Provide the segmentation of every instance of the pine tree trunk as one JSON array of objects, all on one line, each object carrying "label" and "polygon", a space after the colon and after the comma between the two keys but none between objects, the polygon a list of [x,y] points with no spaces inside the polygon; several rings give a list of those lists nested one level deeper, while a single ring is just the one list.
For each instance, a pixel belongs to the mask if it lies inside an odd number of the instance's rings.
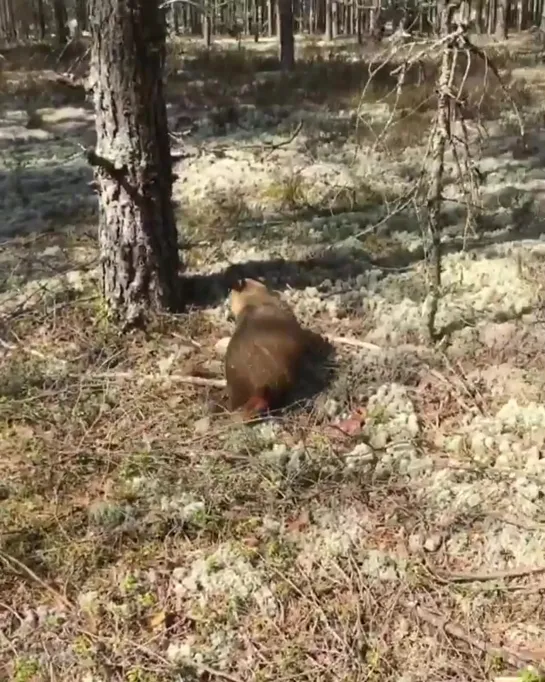
[{"label": "pine tree trunk", "polygon": [[274,15],[273,0],[267,0],[267,21],[268,37],[272,37],[274,33]]},{"label": "pine tree trunk", "polygon": [[97,135],[96,151],[89,153],[89,160],[94,166],[99,195],[99,240],[101,252],[103,293],[112,313],[126,327],[141,323],[149,308],[176,310],[180,302],[179,287],[180,262],[177,243],[177,234],[171,198],[173,180],[162,78],[165,55],[165,28],[164,13],[159,10],[159,0],[90,0],[91,29],[92,33],[91,80],[93,85]]},{"label": "pine tree trunk", "polygon": [[57,40],[60,45],[63,45],[67,43],[69,38],[69,34],[67,24],[67,13],[64,0],[54,0],[53,6],[56,26]]},{"label": "pine tree trunk", "polygon": [[37,23],[39,30],[39,36],[40,40],[44,40],[46,35],[46,29],[44,7],[43,0],[37,0]]},{"label": "pine tree trunk", "polygon": [[500,0],[497,4],[496,19],[496,36],[501,39],[507,40],[508,36],[508,0]]},{"label": "pine tree trunk", "polygon": [[79,31],[89,30],[88,29],[87,0],[77,0],[76,5],[76,19],[77,17]]},{"label": "pine tree trunk", "polygon": [[325,38],[328,42],[333,40],[333,19],[332,4],[332,0],[325,0]]},{"label": "pine tree trunk", "polygon": [[294,44],[293,11],[292,0],[279,0],[278,8],[279,18],[278,22],[279,30],[280,52],[280,60],[282,70],[287,71],[293,70],[295,65]]}]

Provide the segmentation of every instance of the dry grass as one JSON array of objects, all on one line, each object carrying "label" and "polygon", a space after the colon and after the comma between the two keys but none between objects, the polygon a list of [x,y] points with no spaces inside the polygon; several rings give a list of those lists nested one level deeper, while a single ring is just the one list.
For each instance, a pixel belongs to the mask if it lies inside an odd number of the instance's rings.
[{"label": "dry grass", "polygon": [[[168,373],[222,375],[222,365],[214,344],[231,329],[209,311],[157,318],[144,333],[121,338],[105,316],[92,279],[80,290],[65,287],[3,302],[0,338],[10,346],[0,348],[0,563],[1,677],[21,682],[90,678],[150,682],[213,679],[256,681],[482,680],[524,666],[524,661],[509,662],[492,645],[523,649],[508,630],[512,622],[544,622],[542,601],[530,578],[465,585],[439,577],[437,570],[472,570],[440,542],[424,549],[412,542],[419,534],[433,541],[465,528],[470,542],[483,520],[455,513],[435,516],[420,506],[415,480],[393,473],[387,477],[345,468],[346,457],[365,440],[360,432],[350,437],[331,427],[326,410],[299,411],[270,425],[235,427],[219,414],[203,425],[202,418],[216,392],[168,379]],[[212,53],[194,58],[192,68],[225,84],[220,92],[211,81],[184,86],[185,95],[224,101],[248,98],[259,106],[281,103],[339,108],[356,101],[366,77],[364,65],[314,59],[277,87],[256,82],[252,76],[275,65],[268,56],[252,58],[243,52],[235,56]],[[411,369],[408,362],[385,363],[374,378],[381,384],[411,373],[410,385],[422,430],[414,446],[441,459],[433,444],[441,422],[458,425],[478,399],[451,369],[441,366],[446,382],[419,380],[431,363],[428,352]],[[2,264],[7,273],[0,292],[8,297],[30,280],[96,257],[93,244],[59,234],[2,246]],[[397,104],[401,112],[386,141],[393,149],[415,144],[432,111],[429,85],[413,81]],[[219,242],[251,214],[242,196],[217,194],[214,211],[192,216],[192,233]],[[535,372],[542,371],[537,348],[517,344],[504,356],[468,356],[466,369],[502,362],[524,367],[531,355]],[[305,185],[295,174],[268,188],[286,211],[308,209]],[[348,350],[339,362],[346,373],[346,411],[362,407],[353,388],[371,380],[353,373],[353,357]],[[379,203],[383,195],[366,185],[354,196],[327,197],[327,209]],[[382,73],[369,96],[393,106],[391,77]],[[421,617],[429,611],[463,628],[465,641]],[[60,246],[63,259],[53,263],[39,255],[47,246]],[[371,236],[365,244],[370,252],[394,247]],[[316,319],[326,332],[338,333],[339,322]],[[360,333],[365,321],[349,318],[345,328]],[[525,640],[524,647],[539,656],[538,643]],[[493,408],[493,398],[485,394],[481,409]],[[491,96],[488,112],[500,111]],[[241,96],[234,86],[249,85]]]},{"label": "dry grass", "polygon": [[[45,679],[68,680],[84,670],[98,677],[115,668],[120,679],[153,681],[201,678],[202,673],[230,680],[309,679],[394,680],[405,674],[412,679],[483,679],[510,666],[492,651],[505,627],[502,618],[523,617],[529,606],[524,594],[466,588],[438,578],[409,540],[425,524],[411,481],[394,475],[386,480],[344,469],[343,460],[357,441],[334,430],[314,413],[303,412],[280,420],[277,427],[234,427],[219,414],[204,431],[196,429],[209,396],[204,388],[177,383],[160,376],[171,357],[170,372],[222,371],[213,344],[228,330],[204,312],[157,319],[145,333],[121,339],[108,322],[91,290],[68,299],[62,294],[37,297],[29,308],[12,316],[3,336],[14,346],[0,359],[0,459],[3,469],[0,510],[2,627],[10,643],[3,660],[6,679],[28,682]],[[463,419],[461,396],[454,380],[447,386],[439,380],[416,388],[415,399],[425,436],[419,446],[429,448],[437,416]],[[450,637],[420,618],[414,604],[424,613],[435,613],[463,626],[468,642]],[[295,469],[281,465],[278,457],[262,457],[274,444],[306,454]],[[202,558],[205,586],[201,590],[185,582]],[[427,536],[446,535],[464,520],[453,516],[448,527],[427,525]],[[475,644],[485,631],[491,652],[483,654]],[[394,367],[384,367],[381,383],[393,378]],[[445,558],[440,551],[432,557],[436,569]],[[538,619],[542,608],[534,599],[531,610]],[[335,550],[339,530],[349,534]]]}]

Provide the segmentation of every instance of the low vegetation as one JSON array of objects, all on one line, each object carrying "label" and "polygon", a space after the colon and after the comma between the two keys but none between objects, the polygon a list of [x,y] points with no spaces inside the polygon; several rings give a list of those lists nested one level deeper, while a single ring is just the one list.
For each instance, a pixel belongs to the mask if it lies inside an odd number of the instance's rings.
[{"label": "low vegetation", "polygon": [[[482,180],[478,221],[468,230],[463,195],[454,181],[454,160],[448,157],[444,236],[443,289],[437,319],[443,338],[435,347],[427,342],[425,316],[428,286],[418,185],[436,101],[433,85],[437,67],[432,60],[409,72],[399,97],[391,65],[368,77],[377,54],[346,45],[330,58],[321,45],[300,43],[296,73],[281,78],[271,43],[234,49],[219,42],[213,50],[170,48],[168,90],[173,155],[179,157],[174,195],[187,270],[198,296],[186,315],[156,318],[146,332],[120,337],[101,307],[91,174],[78,146],[92,143],[92,119],[77,78],[85,72],[86,46],[62,56],[43,47],[3,54],[0,126],[0,321],[0,605],[2,677],[19,682],[72,679],[147,682],[190,680],[479,680],[518,675],[527,681],[540,679],[545,621],[542,613],[544,444],[545,440],[541,208],[541,48],[525,33],[488,49],[516,108],[499,84],[476,63],[469,70],[466,105],[472,148]],[[304,323],[337,338],[332,382],[318,400],[251,427],[234,426],[208,408],[222,391],[187,381],[187,376],[222,379],[221,342],[232,330],[218,277],[231,264],[246,263],[247,274],[263,276],[281,291]],[[515,109],[524,121],[526,138],[518,140]],[[68,71],[76,75],[72,84],[56,76]]]}]

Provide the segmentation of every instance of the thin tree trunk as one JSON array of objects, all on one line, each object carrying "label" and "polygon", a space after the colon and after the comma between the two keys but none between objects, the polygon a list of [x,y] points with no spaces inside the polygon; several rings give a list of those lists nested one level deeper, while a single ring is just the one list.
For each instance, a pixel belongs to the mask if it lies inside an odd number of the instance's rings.
[{"label": "thin tree trunk", "polygon": [[507,40],[508,36],[508,0],[499,0],[497,3],[496,20],[496,24],[495,31],[498,38],[505,40]]},{"label": "thin tree trunk", "polygon": [[260,27],[259,8],[260,8],[259,0],[253,0],[253,14],[252,25],[254,40],[256,43],[259,41]]},{"label": "thin tree trunk", "polygon": [[46,36],[46,28],[44,8],[43,0],[37,0],[37,23],[39,28],[39,32],[40,40],[44,40]]},{"label": "thin tree trunk", "polygon": [[179,302],[179,259],[176,227],[171,198],[173,180],[162,75],[164,66],[166,29],[164,13],[158,9],[160,0],[90,0],[92,42],[91,65],[91,81],[93,85],[97,137],[96,150],[89,153],[89,160],[94,167],[99,196],[99,238],[101,257],[103,293],[111,311],[127,327],[142,322],[149,308],[176,310]]},{"label": "thin tree trunk", "polygon": [[267,32],[269,37],[272,37],[274,33],[274,17],[273,0],[267,0]]},{"label": "thin tree trunk", "polygon": [[174,33],[177,37],[180,33],[180,29],[179,12],[180,11],[178,2],[171,6],[173,7],[172,8],[173,16],[172,15]]},{"label": "thin tree trunk", "polygon": [[283,71],[289,71],[293,70],[295,65],[294,42],[293,19],[293,11],[292,0],[279,0],[278,11],[279,19],[278,23],[279,29],[280,57],[281,67]]},{"label": "thin tree trunk", "polygon": [[528,0],[520,0],[520,8],[518,18],[518,30],[520,31],[525,30],[528,26],[528,17],[529,15]]},{"label": "thin tree trunk", "polygon": [[333,40],[333,17],[332,4],[333,0],[325,0],[325,38],[328,42]]},{"label": "thin tree trunk", "polygon": [[64,0],[54,0],[53,6],[56,28],[57,40],[60,45],[63,45],[67,43],[69,38],[69,33],[67,25],[67,13]]},{"label": "thin tree trunk", "polygon": [[211,36],[212,34],[211,29],[210,6],[210,2],[206,1],[203,8],[202,20],[203,36],[206,48],[209,49],[211,46]]},{"label": "thin tree trunk", "polygon": [[[427,219],[428,235],[431,245],[430,255],[431,267],[429,307],[427,322],[428,330],[431,340],[436,338],[435,320],[441,291],[442,223],[443,190],[444,186],[445,154],[447,143],[450,137],[450,123],[451,119],[450,104],[450,85],[449,81],[453,63],[453,51],[450,45],[446,42],[443,46],[441,65],[437,85],[437,103],[436,124],[431,143],[431,156],[430,181],[427,199]],[[445,41],[450,32],[453,10],[453,4],[444,3],[439,16],[439,29],[440,35]]]},{"label": "thin tree trunk", "polygon": [[76,17],[78,24],[78,28],[80,32],[88,29],[88,21],[87,4],[87,0],[76,0]]}]

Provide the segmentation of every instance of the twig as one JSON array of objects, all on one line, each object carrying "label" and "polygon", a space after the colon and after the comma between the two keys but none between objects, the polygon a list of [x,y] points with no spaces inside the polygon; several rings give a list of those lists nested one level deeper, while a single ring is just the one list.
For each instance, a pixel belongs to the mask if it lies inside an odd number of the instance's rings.
[{"label": "twig", "polygon": [[[215,677],[227,680],[229,682],[241,682],[240,678],[218,669],[212,667],[207,664],[189,661],[188,666],[193,667],[201,672],[205,672]],[[158,661],[170,669],[173,663],[159,653],[148,646],[131,639],[132,640],[125,640],[125,643]],[[83,629],[79,629],[81,633],[96,641],[103,642],[109,641],[104,637]]]},{"label": "twig", "polygon": [[49,585],[31,569],[19,560],[11,555],[0,549],[0,558],[8,567],[12,569],[15,567],[26,574],[29,577],[40,585],[51,594],[62,601],[64,605],[71,609],[75,607],[68,598]]},{"label": "twig", "polygon": [[25,347],[23,344],[16,345],[8,342],[1,338],[0,339],[0,346],[5,349],[13,351],[19,349],[27,353],[44,361],[57,363],[61,367],[66,367],[67,361],[53,357],[49,357],[38,351],[34,349]]},{"label": "twig", "polygon": [[459,35],[463,35],[463,28],[459,27],[453,35],[449,31],[453,13],[459,3],[452,3],[444,6],[440,16],[440,32],[444,41],[437,87],[437,110],[431,140],[431,166],[429,172],[429,186],[427,198],[427,230],[430,241],[430,247],[427,256],[430,274],[427,320],[428,335],[432,341],[438,340],[435,325],[441,291],[442,257],[442,219],[445,161],[445,153],[447,142],[451,137],[451,115],[452,81],[454,73],[456,51],[452,51],[453,40]]},{"label": "twig", "polygon": [[[258,144],[249,144],[237,145],[237,152],[251,150],[258,150],[266,152],[265,158],[272,153],[294,141],[301,131],[303,126],[302,120],[296,127],[290,136],[290,137],[277,143],[266,142]],[[206,147],[206,151],[213,154],[224,153],[232,149],[230,145],[218,145],[213,147]],[[199,156],[200,152],[196,154],[186,154],[183,158],[190,158],[193,156]]]},{"label": "twig", "polygon": [[170,374],[140,374],[130,371],[120,371],[116,372],[87,373],[82,375],[77,374],[71,375],[75,378],[84,379],[103,379],[122,380],[126,379],[139,381],[140,380],[153,382],[170,381],[177,383],[183,383],[201,386],[209,386],[223,388],[227,385],[224,379],[212,379],[188,375]]},{"label": "twig", "polygon": [[539,660],[528,654],[521,652],[514,652],[502,647],[497,647],[486,641],[478,637],[474,637],[467,633],[458,625],[421,607],[416,607],[416,613],[419,618],[436,628],[468,644],[495,659],[501,659],[505,661],[514,668],[519,668],[521,663],[534,665],[540,670]]},{"label": "twig", "polygon": [[505,579],[509,579],[545,573],[545,566],[532,567],[528,568],[509,569],[501,571],[486,572],[480,573],[462,573],[438,572],[426,563],[426,567],[433,576],[445,584],[452,583],[482,582]]},{"label": "twig", "polygon": [[360,348],[373,351],[380,351],[381,347],[375,344],[358,340],[358,339],[328,335],[326,333],[325,338],[334,344],[346,345]]},{"label": "twig", "polygon": [[303,124],[301,120],[290,137],[283,141],[275,144],[265,143],[264,146],[267,150],[269,156],[273,152],[281,148],[281,147],[289,145],[299,134],[302,129]]}]

